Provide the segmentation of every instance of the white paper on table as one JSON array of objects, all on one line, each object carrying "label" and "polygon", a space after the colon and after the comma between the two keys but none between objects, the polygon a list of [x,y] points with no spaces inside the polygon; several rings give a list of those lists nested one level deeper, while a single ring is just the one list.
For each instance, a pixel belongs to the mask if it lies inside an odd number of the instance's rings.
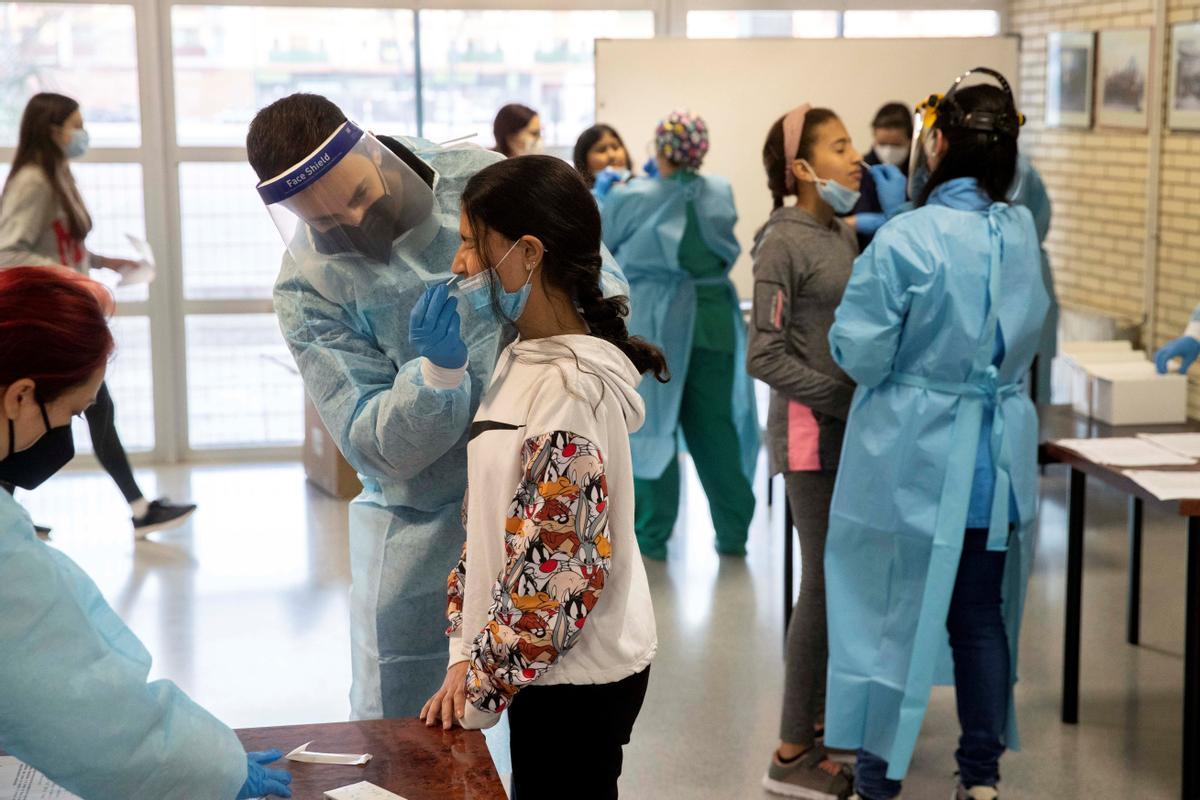
[{"label": "white paper on table", "polygon": [[314,752],[308,751],[308,746],[313,742],[308,742],[295,749],[286,755],[286,760],[308,763],[347,765],[365,765],[373,757],[369,754],[345,754]]},{"label": "white paper on table", "polygon": [[1152,442],[1157,445],[1180,455],[1195,458],[1200,458],[1200,433],[1143,434],[1138,436]]},{"label": "white paper on table", "polygon": [[138,264],[136,268],[123,272],[118,287],[123,287],[152,282],[156,275],[156,263],[152,249],[146,241],[131,234],[126,234],[126,237],[138,256]]},{"label": "white paper on table", "polygon": [[324,792],[324,796],[330,800],[404,800],[406,799],[387,790],[365,781]]},{"label": "white paper on table", "polygon": [[1173,452],[1145,438],[1129,437],[1116,437],[1112,438],[1068,439],[1057,440],[1053,443],[1078,453],[1096,463],[1120,467],[1175,466],[1192,465],[1196,463],[1196,459]]},{"label": "white paper on table", "polygon": [[1127,470],[1124,474],[1161,500],[1200,499],[1200,472],[1192,471]]},{"label": "white paper on table", "polygon": [[11,756],[2,756],[0,760],[0,800],[81,800],[77,796],[56,785],[37,770]]}]

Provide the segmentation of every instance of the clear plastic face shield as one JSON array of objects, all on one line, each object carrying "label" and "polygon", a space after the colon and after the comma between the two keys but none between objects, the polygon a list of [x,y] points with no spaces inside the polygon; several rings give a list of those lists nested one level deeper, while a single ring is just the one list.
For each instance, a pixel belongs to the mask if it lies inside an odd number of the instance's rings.
[{"label": "clear plastic face shield", "polygon": [[[913,121],[913,135],[910,155],[908,188],[909,198],[915,201],[922,192],[932,173],[930,159],[936,148],[936,134],[934,127],[940,116],[950,115],[949,121],[953,127],[962,127],[985,132],[1002,132],[1016,138],[1025,121],[1024,115],[1018,112],[1015,119],[1009,119],[1009,115],[996,115],[984,112],[965,113],[953,102],[956,92],[968,85],[992,81],[1007,93],[1015,109],[1015,100],[1009,83],[1001,73],[986,67],[977,67],[959,76],[946,93],[930,95],[916,106]],[[976,79],[967,82],[974,75]]]},{"label": "clear plastic face shield", "polygon": [[434,210],[434,190],[394,153],[373,136],[348,120],[311,154],[276,177],[261,182],[257,188],[291,255],[298,260],[314,255],[362,257],[384,264],[389,262],[394,245],[431,217]]}]

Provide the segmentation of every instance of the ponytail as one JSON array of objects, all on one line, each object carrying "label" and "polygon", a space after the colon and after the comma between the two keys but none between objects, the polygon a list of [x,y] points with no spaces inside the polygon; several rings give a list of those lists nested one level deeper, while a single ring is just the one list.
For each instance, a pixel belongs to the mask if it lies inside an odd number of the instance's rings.
[{"label": "ponytail", "polygon": [[[599,282],[579,283],[576,300],[582,316],[592,335],[605,340],[617,347],[626,355],[640,374],[652,373],[661,384],[670,381],[670,375],[663,353],[657,348],[640,338],[630,336],[625,321],[629,311],[628,298],[621,296],[608,298],[604,297]],[[600,266],[597,262],[596,269],[598,275]]]}]

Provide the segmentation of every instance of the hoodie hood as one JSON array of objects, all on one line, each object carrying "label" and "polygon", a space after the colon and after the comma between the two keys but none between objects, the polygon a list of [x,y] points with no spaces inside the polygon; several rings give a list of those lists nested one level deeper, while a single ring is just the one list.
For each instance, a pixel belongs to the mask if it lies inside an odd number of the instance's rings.
[{"label": "hoodie hood", "polygon": [[615,398],[623,413],[628,431],[632,434],[642,427],[645,417],[645,405],[637,390],[642,378],[628,357],[612,343],[598,337],[589,335],[562,335],[527,341],[516,341],[510,348],[513,357],[527,363],[553,363],[557,368],[568,392],[597,408],[610,395]]}]

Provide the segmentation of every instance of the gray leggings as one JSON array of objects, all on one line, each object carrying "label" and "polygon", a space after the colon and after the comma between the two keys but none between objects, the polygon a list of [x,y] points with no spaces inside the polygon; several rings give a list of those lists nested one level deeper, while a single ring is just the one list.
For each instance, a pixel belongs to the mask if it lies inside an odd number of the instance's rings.
[{"label": "gray leggings", "polygon": [[802,570],[799,597],[791,619],[787,637],[785,687],[780,736],[782,741],[803,746],[814,745],[816,726],[823,723],[826,694],[828,647],[824,569],[824,556],[830,505],[836,478],[835,474],[822,472],[791,472],[785,474],[787,494],[799,540]]}]

